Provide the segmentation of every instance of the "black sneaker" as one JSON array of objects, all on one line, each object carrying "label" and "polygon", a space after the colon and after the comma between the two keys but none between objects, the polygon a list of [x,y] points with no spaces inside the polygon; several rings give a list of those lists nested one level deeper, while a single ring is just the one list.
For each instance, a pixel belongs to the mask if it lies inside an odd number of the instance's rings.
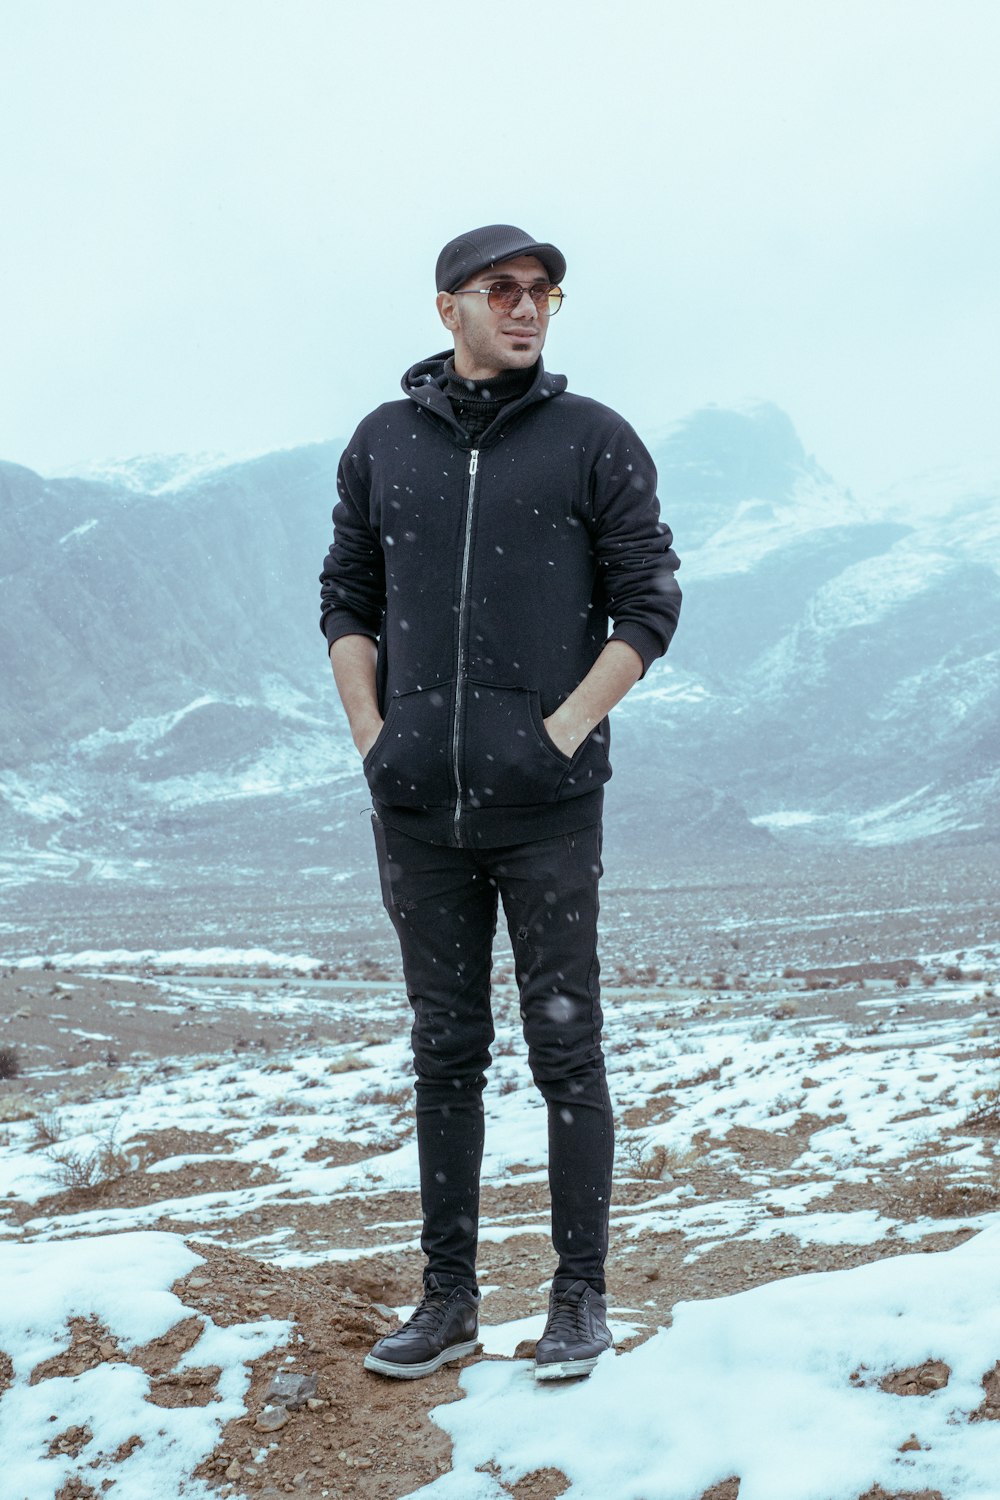
[{"label": "black sneaker", "polygon": [[548,1317],[544,1331],[536,1346],[535,1359],[535,1380],[565,1379],[589,1375],[596,1365],[598,1357],[613,1345],[613,1339],[606,1322],[606,1297],[596,1291],[585,1281],[579,1280],[564,1289],[551,1291]]},{"label": "black sneaker", "polygon": [[410,1318],[397,1330],[378,1341],[364,1360],[364,1368],[396,1379],[416,1379],[433,1373],[446,1363],[458,1360],[475,1351],[478,1343],[478,1312],[481,1296],[462,1286],[444,1288],[432,1274],[427,1279],[424,1294]]}]

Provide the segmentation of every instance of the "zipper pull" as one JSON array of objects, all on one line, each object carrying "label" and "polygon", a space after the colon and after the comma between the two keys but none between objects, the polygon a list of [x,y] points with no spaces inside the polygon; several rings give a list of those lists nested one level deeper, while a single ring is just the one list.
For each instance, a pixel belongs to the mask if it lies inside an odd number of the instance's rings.
[{"label": "zipper pull", "polygon": [[473,449],[470,453],[470,461],[469,470],[470,476],[476,476],[478,465],[479,449]]}]

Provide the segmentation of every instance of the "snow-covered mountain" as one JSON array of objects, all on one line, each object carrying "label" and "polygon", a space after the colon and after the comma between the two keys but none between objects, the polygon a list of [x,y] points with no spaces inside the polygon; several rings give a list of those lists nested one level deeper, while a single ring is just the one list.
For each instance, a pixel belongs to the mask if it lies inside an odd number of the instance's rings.
[{"label": "snow-covered mountain", "polygon": [[[664,672],[676,691],[664,693],[655,674],[620,711],[633,740],[630,752],[700,777],[737,799],[757,825],[778,834],[823,834],[864,844],[900,841],[932,834],[990,838],[999,831],[1000,745],[1000,486],[956,475],[915,483],[909,508],[904,487],[865,505],[840,488],[804,453],[788,418],[771,406],[736,412],[711,409],[676,427],[660,453],[661,489],[683,558],[684,614]],[[644,719],[654,716],[659,736],[651,741]]]},{"label": "snow-covered mountain", "polygon": [[[327,544],[339,444],[328,442],[229,464],[210,456],[134,460],[84,476],[45,479],[13,464],[0,464],[3,546],[0,555],[0,827],[9,879],[28,869],[73,869],[76,862],[184,858],[252,871],[327,867],[368,857],[364,785],[335,701],[317,622],[317,572]],[[1000,833],[1000,488],[940,475],[867,504],[854,499],[806,454],[787,415],[764,404],[742,410],[704,409],[675,425],[657,450],[663,508],[683,560],[684,609],[676,643],[615,715],[616,771],[608,807],[637,850],[730,848],[756,841],[828,838],[875,844],[930,835],[989,839]]]}]

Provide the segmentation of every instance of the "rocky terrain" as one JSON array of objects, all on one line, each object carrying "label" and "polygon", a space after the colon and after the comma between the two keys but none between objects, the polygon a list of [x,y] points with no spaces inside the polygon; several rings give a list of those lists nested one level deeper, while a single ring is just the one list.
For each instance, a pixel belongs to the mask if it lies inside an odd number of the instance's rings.
[{"label": "rocky terrain", "polygon": [[[161,1339],[129,1345],[76,1288],[51,1362],[31,1369],[35,1384],[84,1371],[101,1381],[123,1361],[148,1384],[147,1402],[211,1414],[221,1377],[195,1347],[207,1326],[241,1335],[273,1327],[270,1346],[248,1362],[249,1386],[184,1482],[235,1496],[400,1497],[465,1470],[446,1434],[442,1404],[463,1398],[458,1369],[400,1389],[361,1371],[362,1352],[418,1294],[420,1232],[404,998],[392,958],[359,930],[320,960],[206,951],[82,956],[71,970],[41,958],[0,975],[0,1062],[0,1247],[47,1248],[138,1235],[176,1237],[201,1259],[173,1285],[178,1309]],[[607,1040],[618,1131],[610,1295],[621,1367],[686,1305],[738,1298],[759,1287],[837,1273],[920,1251],[943,1255],[999,1220],[1000,946],[971,937],[990,920],[986,902],[967,914],[961,948],[915,881],[907,913],[867,919],[863,956],[830,939],[844,915],[777,907],[748,916],[744,897],[732,892],[724,937],[683,933],[692,950],[679,961],[670,926],[647,892],[615,891],[605,955]],[[485,1289],[482,1362],[525,1359],[542,1324],[549,1271],[544,1115],[526,1070],[509,971],[498,953],[480,1273]],[[89,1426],[67,1420],[43,1465],[61,1481],[60,1500],[97,1494],[108,1477],[132,1500],[127,1477],[151,1439],[139,1420],[132,1447],[117,1459]],[[511,1472],[497,1451],[499,1493],[553,1500],[571,1485],[559,1464]],[[318,1377],[311,1403],[275,1416],[266,1392],[277,1370]],[[879,1378],[920,1392],[944,1390],[903,1348]],[[737,1475],[683,1495],[684,1500],[736,1500]],[[981,1415],[994,1416],[992,1373],[1000,1348],[982,1370]],[[864,1500],[905,1490],[871,1487],[895,1471],[888,1453]]]}]

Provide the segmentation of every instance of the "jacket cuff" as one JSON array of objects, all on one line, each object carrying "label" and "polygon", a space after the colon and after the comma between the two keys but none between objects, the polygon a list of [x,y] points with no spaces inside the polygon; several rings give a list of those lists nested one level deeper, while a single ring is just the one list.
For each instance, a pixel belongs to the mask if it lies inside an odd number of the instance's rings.
[{"label": "jacket cuff", "polygon": [[335,641],[347,635],[363,635],[377,642],[379,638],[378,633],[358,619],[340,610],[332,610],[324,618],[322,623],[327,642],[328,651]]},{"label": "jacket cuff", "polygon": [[642,677],[654,662],[664,654],[666,647],[660,636],[636,622],[623,622],[615,627],[609,639],[622,641],[633,648],[641,658],[643,665]]}]

